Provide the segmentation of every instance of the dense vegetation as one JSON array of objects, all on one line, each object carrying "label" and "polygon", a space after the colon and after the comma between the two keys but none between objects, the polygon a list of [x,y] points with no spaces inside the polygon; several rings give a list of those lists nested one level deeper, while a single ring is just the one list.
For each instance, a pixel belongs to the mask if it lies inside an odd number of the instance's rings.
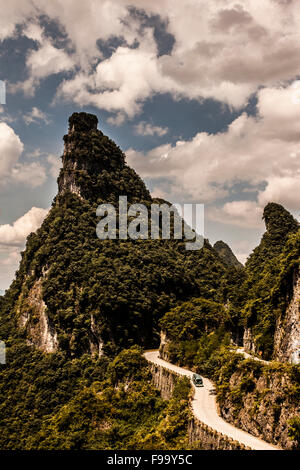
[{"label": "dense vegetation", "polygon": [[213,246],[214,250],[218,253],[223,262],[228,266],[232,266],[236,268],[242,268],[243,265],[239,262],[229,246],[224,242],[220,240],[216,242]]},{"label": "dense vegetation", "polygon": [[[241,355],[234,354],[232,340],[241,345],[244,328],[250,328],[256,349],[267,359],[271,359],[274,352],[274,336],[277,319],[284,317],[292,293],[294,276],[299,270],[300,244],[300,234],[298,222],[279,204],[267,204],[264,214],[267,230],[258,246],[247,261],[245,269],[231,267],[223,278],[219,292],[222,300],[217,303],[201,298],[190,299],[166,313],[160,322],[164,335],[164,341],[161,347],[162,354],[172,362],[189,367],[213,379],[217,388],[217,396],[221,409],[230,409],[230,417],[239,426],[244,426],[239,416],[247,400],[254,405],[250,419],[255,417],[254,424],[264,420],[260,415],[267,414],[274,427],[268,438],[275,440],[288,429],[288,434],[296,447],[300,445],[299,422],[300,370],[298,365],[277,364],[264,365],[257,362],[244,360]],[[270,383],[263,391],[257,384]],[[284,410],[290,410],[291,416],[284,416]]]},{"label": "dense vegetation", "polygon": [[166,314],[161,321],[160,325],[163,330],[166,326],[168,333],[168,338],[179,342],[182,341],[189,341],[205,332],[211,332],[217,329],[219,325],[229,323],[230,319],[226,310],[222,304],[201,298],[194,298],[189,301],[183,303]]},{"label": "dense vegetation", "polygon": [[276,321],[278,317],[284,315],[293,285],[292,280],[294,272],[299,270],[300,250],[300,237],[299,224],[288,211],[278,204],[269,203],[264,210],[264,218],[267,230],[263,236],[260,245],[253,251],[246,264],[246,280],[243,286],[243,290],[245,294],[245,300],[243,306],[243,315],[245,319],[245,326],[251,328],[256,346],[256,350],[261,352],[266,359],[271,359],[273,351]]},{"label": "dense vegetation", "polygon": [[266,364],[250,359],[245,359],[243,355],[234,352],[230,333],[221,327],[217,330],[202,334],[196,339],[189,341],[178,341],[172,340],[162,347],[162,352],[172,362],[191,369],[213,380],[216,388],[216,396],[222,415],[229,421],[239,427],[260,436],[264,439],[278,444],[285,448],[300,449],[299,417],[300,375],[300,366],[273,362]]},{"label": "dense vegetation", "polygon": [[[150,347],[159,343],[158,322],[165,312],[174,307],[181,301],[200,295],[213,302],[219,298],[219,287],[226,270],[219,258],[207,241],[201,252],[186,251],[182,240],[99,240],[96,235],[96,208],[102,202],[114,204],[117,210],[118,195],[127,195],[128,203],[141,202],[148,206],[153,202],[142,180],[125,164],[125,156],[113,142],[96,129],[97,120],[94,116],[75,113],[70,119],[69,133],[65,138],[65,149],[62,169],[58,180],[59,192],[46,219],[36,233],[29,236],[16,277],[5,297],[0,299],[0,336],[8,347],[7,364],[0,370],[1,408],[2,414],[0,448],[76,449],[83,448],[170,448],[178,446],[186,447],[187,405],[189,385],[180,380],[173,398],[166,405],[150,384],[147,369],[138,349],[125,349],[137,344]],[[39,351],[44,311],[50,328],[57,333],[58,351],[52,354]],[[97,359],[99,349],[103,357]]]},{"label": "dense vegetation", "polygon": [[[126,194],[129,202],[141,202],[148,206],[153,202],[142,180],[126,165],[124,154],[111,140],[95,128],[96,122],[86,114],[82,116],[75,113],[70,119],[70,132],[65,138],[66,145],[63,160],[64,165],[58,180],[60,190],[47,217],[39,230],[29,236],[17,276],[6,297],[6,305],[3,309],[2,321],[11,322],[11,332],[20,334],[36,345],[37,327],[40,313],[31,300],[36,297],[36,287],[41,285],[40,302],[44,302],[51,326],[57,333],[59,348],[73,355],[97,351],[101,344],[107,354],[117,353],[120,349],[136,343],[150,347],[159,343],[158,321],[166,311],[176,306],[179,301],[198,295],[213,300],[218,299],[221,280],[226,270],[219,258],[207,241],[202,251],[187,251],[182,240],[99,240],[96,235],[96,207],[102,202],[114,204],[117,209],[118,196]],[[24,329],[17,328],[26,323]]]},{"label": "dense vegetation", "polygon": [[1,417],[0,426],[1,436],[0,449],[66,449],[99,449],[182,448],[186,446],[188,409],[188,398],[190,391],[190,384],[184,380],[178,380],[171,401],[163,401],[159,393],[151,384],[151,376],[139,347],[123,350],[112,362],[105,359],[94,359],[89,355],[84,355],[77,359],[68,359],[64,353],[48,354],[41,353],[21,344],[16,344],[8,349],[8,362],[6,366],[1,366],[0,383],[1,402],[0,409]]},{"label": "dense vegetation", "polygon": [[245,326],[251,328],[257,350],[262,352],[263,356],[269,360],[272,356],[276,321],[278,317],[284,315],[292,293],[293,281],[293,275],[299,270],[300,248],[300,232],[298,222],[281,205],[270,203],[265,208],[264,215],[267,231],[263,236],[260,244],[249,257],[245,269],[231,267],[223,277],[219,292],[218,303],[202,298],[195,298],[183,303],[166,313],[160,322],[161,327],[165,332],[168,342],[165,348],[166,354],[173,360],[180,363],[195,366],[201,363],[201,367],[206,368],[203,361],[198,361],[198,355],[207,349],[209,358],[214,350],[222,344],[228,344],[230,338],[241,340],[241,334]]},{"label": "dense vegetation", "polygon": [[[134,171],[127,166],[122,151],[97,128],[97,117],[76,112],[70,119],[69,134],[64,137],[65,147],[63,166],[58,180],[59,192],[47,217],[38,231],[29,236],[16,277],[4,298],[0,297],[0,338],[7,343],[7,365],[0,367],[1,421],[0,449],[154,449],[186,448],[189,384],[185,379],[179,380],[171,400],[164,402],[151,384],[148,370],[140,348],[158,346],[160,327],[168,337],[162,351],[173,362],[188,366],[214,379],[216,383],[220,403],[228,403],[237,413],[248,393],[252,393],[256,386],[253,380],[268,374],[267,369],[232,353],[232,339],[240,344],[245,326],[251,329],[257,349],[268,359],[272,356],[276,319],[284,314],[290,294],[292,276],[299,266],[300,228],[291,215],[277,204],[268,204],[264,214],[267,231],[244,268],[236,264],[225,245],[219,242],[217,253],[206,240],[201,251],[187,251],[182,240],[99,240],[96,235],[96,207],[102,203],[113,203],[118,214],[118,197],[126,194],[129,203],[142,203],[149,207],[154,202],[143,182]],[[275,374],[285,374],[291,386],[283,397],[292,406],[299,390],[298,367],[283,365]],[[57,336],[57,351],[51,355],[39,350],[44,313],[50,328]],[[298,443],[299,421],[294,417],[289,426],[291,439]],[[238,370],[241,375],[241,386],[232,390],[231,376]]]}]

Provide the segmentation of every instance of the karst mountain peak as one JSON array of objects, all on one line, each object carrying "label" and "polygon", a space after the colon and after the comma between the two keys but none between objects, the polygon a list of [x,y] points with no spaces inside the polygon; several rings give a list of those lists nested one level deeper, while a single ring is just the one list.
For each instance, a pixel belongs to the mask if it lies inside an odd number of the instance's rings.
[{"label": "karst mountain peak", "polygon": [[70,116],[68,133],[64,137],[64,151],[62,157],[62,167],[58,179],[59,196],[69,192],[92,202],[115,202],[120,195],[127,194],[128,200],[134,202],[151,201],[150,194],[141,178],[126,164],[125,155],[115,142],[98,129],[98,119],[96,115],[83,112],[75,112]]}]

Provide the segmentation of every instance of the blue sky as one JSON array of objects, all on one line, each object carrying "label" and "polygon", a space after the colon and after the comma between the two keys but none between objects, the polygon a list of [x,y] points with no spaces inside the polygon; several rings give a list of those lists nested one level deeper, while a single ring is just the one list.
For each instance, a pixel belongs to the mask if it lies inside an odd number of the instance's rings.
[{"label": "blue sky", "polygon": [[300,73],[299,2],[278,0],[213,0],[208,3],[201,0],[163,0],[150,2],[145,0],[110,0],[81,2],[77,0],[21,0],[12,0],[1,5],[0,34],[0,79],[6,83],[7,92],[6,101],[0,108],[0,290],[8,287],[14,275],[27,235],[40,225],[57,191],[56,181],[63,147],[62,136],[66,133],[68,117],[76,110],[97,113],[100,129],[118,143],[127,155],[127,161],[143,177],[152,193],[174,202],[196,202],[205,204],[205,235],[212,242],[221,239],[229,243],[242,262],[257,244],[264,229],[261,218],[263,207],[270,201],[281,203],[295,215],[299,214]]}]

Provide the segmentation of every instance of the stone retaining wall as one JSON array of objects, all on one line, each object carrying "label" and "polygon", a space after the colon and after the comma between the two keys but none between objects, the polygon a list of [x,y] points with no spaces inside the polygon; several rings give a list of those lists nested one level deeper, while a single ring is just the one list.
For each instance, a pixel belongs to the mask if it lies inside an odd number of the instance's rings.
[{"label": "stone retaining wall", "polygon": [[[189,442],[193,447],[204,450],[235,450],[246,449],[244,445],[220,433],[203,423],[194,416],[192,412],[192,407],[190,402],[191,417],[188,424],[188,432]],[[154,385],[160,390],[161,394],[164,399],[170,399],[172,395],[176,382],[177,378],[182,376],[181,375],[171,370],[159,365],[149,362],[149,365],[151,372]]]}]

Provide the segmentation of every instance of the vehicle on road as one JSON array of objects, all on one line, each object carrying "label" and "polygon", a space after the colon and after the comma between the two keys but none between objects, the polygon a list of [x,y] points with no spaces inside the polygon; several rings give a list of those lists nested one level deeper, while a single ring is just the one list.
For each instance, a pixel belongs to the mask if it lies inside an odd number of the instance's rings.
[{"label": "vehicle on road", "polygon": [[198,374],[194,373],[192,377],[193,384],[197,387],[203,387],[204,385],[203,386],[203,381],[202,377]]}]

